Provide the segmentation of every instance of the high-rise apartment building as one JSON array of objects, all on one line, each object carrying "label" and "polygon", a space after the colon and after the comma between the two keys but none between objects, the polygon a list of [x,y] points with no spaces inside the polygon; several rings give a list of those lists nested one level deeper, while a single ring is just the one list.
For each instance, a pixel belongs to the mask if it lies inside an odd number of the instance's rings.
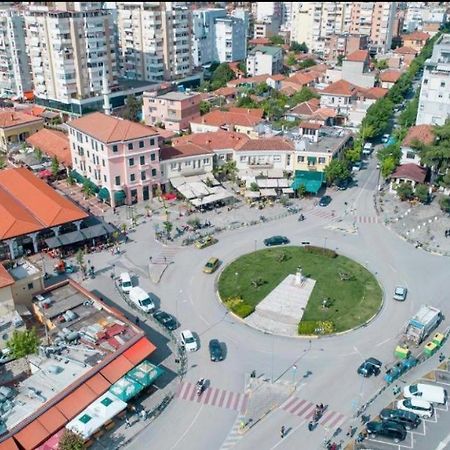
[{"label": "high-rise apartment building", "polygon": [[2,8],[0,11],[0,94],[10,97],[16,96],[22,98],[24,97],[24,92],[32,90],[32,85],[30,61],[26,51],[25,38],[25,20],[22,12],[13,8]]},{"label": "high-rise apartment building", "polygon": [[35,96],[38,103],[66,111],[70,113],[81,114],[83,101],[101,95],[102,89],[103,70],[105,67],[109,86],[114,87],[117,83],[116,59],[114,41],[114,28],[110,13],[106,10],[100,9],[100,2],[76,2],[70,3],[58,2],[54,9],[39,5],[31,5],[25,12],[25,19],[27,35],[27,45],[31,62]]},{"label": "high-rise apartment building", "polygon": [[117,22],[119,39],[121,76],[130,79],[158,81],[183,78],[192,74],[192,18],[191,11],[185,6],[181,6],[174,2],[117,2]]},{"label": "high-rise apartment building", "polygon": [[246,24],[244,20],[234,17],[224,17],[215,20],[215,43],[214,41],[215,52],[214,56],[215,60],[221,63],[224,62],[230,62],[244,60],[247,54]]},{"label": "high-rise apartment building", "polygon": [[392,41],[396,10],[396,2],[352,2],[350,33],[355,34],[365,34],[369,36],[370,44],[370,48],[372,52],[381,53],[385,53],[390,50]]}]

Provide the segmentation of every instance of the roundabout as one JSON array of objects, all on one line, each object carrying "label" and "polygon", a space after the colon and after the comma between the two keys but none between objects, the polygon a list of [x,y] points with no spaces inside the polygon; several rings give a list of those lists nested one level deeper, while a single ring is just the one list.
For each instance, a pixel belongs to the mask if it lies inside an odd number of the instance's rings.
[{"label": "roundabout", "polygon": [[[243,255],[226,266],[220,275],[218,282],[218,294],[224,305],[241,318],[252,317],[266,301],[273,298],[271,310],[265,308],[265,314],[269,320],[282,323],[287,310],[291,313],[285,320],[299,318],[295,334],[310,335],[340,333],[360,326],[376,315],[382,304],[382,291],[375,277],[364,267],[347,257],[340,255],[333,250],[310,246],[302,247],[289,246],[261,250]],[[301,286],[295,286],[295,280],[289,280],[299,270],[304,280],[312,280],[312,286],[306,294]],[[267,331],[276,333],[276,329],[263,328]]]}]

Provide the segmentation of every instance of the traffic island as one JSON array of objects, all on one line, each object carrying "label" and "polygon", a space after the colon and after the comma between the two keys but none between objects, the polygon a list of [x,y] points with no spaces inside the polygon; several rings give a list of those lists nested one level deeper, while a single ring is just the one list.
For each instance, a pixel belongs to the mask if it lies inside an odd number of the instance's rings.
[{"label": "traffic island", "polygon": [[[262,250],[243,255],[225,268],[218,281],[218,293],[224,305],[250,325],[275,334],[292,335],[322,335],[344,332],[364,324],[376,315],[382,304],[382,291],[376,279],[366,268],[352,260],[329,249],[310,246],[301,247],[287,246]],[[303,287],[299,286],[299,275],[302,279]],[[258,318],[251,319],[256,310]]]}]

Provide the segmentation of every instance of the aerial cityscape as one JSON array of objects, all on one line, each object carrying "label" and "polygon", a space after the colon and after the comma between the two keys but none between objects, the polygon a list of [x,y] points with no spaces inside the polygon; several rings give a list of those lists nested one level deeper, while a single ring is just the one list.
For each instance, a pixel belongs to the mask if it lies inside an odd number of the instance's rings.
[{"label": "aerial cityscape", "polygon": [[450,380],[450,2],[0,2],[0,450],[232,450],[450,450],[450,414],[447,396]]}]

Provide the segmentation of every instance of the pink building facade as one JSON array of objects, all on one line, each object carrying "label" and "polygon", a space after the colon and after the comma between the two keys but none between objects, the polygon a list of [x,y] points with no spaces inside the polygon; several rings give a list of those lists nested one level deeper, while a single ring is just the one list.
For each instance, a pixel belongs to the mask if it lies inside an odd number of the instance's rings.
[{"label": "pink building facade", "polygon": [[201,96],[198,94],[190,94],[178,92],[171,92],[157,96],[151,92],[145,92],[143,96],[143,115],[146,125],[153,125],[161,123],[165,125],[165,129],[176,132],[188,129],[190,121],[200,116],[200,108]]},{"label": "pink building facade", "polygon": [[130,121],[96,112],[68,122],[70,145],[73,167],[73,176],[79,183],[88,178],[98,189],[97,196],[111,206],[130,205],[149,200],[153,197],[160,184],[160,169],[158,135],[154,128]]}]

